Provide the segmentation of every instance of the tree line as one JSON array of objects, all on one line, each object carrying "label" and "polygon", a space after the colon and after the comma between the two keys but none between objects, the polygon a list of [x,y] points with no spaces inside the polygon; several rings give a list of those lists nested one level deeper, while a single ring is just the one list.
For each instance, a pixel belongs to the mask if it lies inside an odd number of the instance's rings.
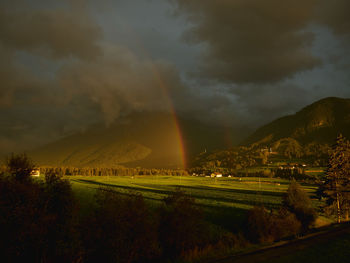
[{"label": "tree line", "polygon": [[152,175],[160,175],[158,174],[173,176],[183,176],[188,175],[187,171],[182,169],[159,169],[135,168],[117,167],[119,168],[91,167],[78,168],[76,167],[53,167],[41,166],[37,168],[40,170],[40,174],[48,174],[53,173],[59,176],[78,176],[76,175],[85,176],[119,176]]}]

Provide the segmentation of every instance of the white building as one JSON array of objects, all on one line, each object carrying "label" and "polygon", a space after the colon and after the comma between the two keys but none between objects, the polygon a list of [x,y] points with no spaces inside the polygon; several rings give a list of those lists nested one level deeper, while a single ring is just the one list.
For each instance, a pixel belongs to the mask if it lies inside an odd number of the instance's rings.
[{"label": "white building", "polygon": [[40,176],[40,169],[33,169],[31,172],[31,176],[38,177]]}]

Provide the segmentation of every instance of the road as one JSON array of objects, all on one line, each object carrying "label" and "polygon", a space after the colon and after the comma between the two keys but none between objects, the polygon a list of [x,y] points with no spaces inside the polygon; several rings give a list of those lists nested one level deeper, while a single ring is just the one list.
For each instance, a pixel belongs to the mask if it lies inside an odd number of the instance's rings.
[{"label": "road", "polygon": [[287,241],[277,243],[271,246],[262,248],[251,252],[243,253],[212,261],[209,263],[240,263],[247,262],[251,263],[260,262],[268,262],[283,257],[290,255],[306,249],[313,246],[317,246],[335,240],[340,237],[346,235],[350,235],[350,224],[346,223],[341,225],[328,227],[321,230],[317,232],[295,240],[287,242]]}]

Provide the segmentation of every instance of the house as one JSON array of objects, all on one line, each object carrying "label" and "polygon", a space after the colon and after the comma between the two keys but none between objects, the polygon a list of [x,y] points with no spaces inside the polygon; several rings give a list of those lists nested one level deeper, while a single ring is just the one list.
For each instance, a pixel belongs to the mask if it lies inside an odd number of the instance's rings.
[{"label": "house", "polygon": [[222,177],[222,173],[214,172],[216,173],[212,173],[211,176],[212,177],[216,177],[217,178]]},{"label": "house", "polygon": [[40,176],[40,169],[33,169],[31,172],[31,176],[38,177]]}]

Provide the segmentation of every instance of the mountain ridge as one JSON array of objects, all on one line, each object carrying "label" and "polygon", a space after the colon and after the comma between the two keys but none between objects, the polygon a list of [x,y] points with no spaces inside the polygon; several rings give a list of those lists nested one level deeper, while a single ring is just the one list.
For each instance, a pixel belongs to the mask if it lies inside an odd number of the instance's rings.
[{"label": "mountain ridge", "polygon": [[[38,165],[45,166],[99,167],[119,167],[117,166],[152,168],[184,168],[182,147],[179,140],[182,136],[182,140],[188,159],[206,149],[211,150],[224,148],[227,146],[224,138],[226,134],[232,132],[226,127],[219,127],[184,118],[178,118],[178,123],[175,123],[173,116],[166,113],[139,113],[126,117],[122,118],[108,127],[104,127],[104,125],[95,125],[82,132],[77,133],[46,145],[31,152],[30,154]],[[180,136],[177,125],[181,126],[181,136]]]},{"label": "mountain ridge", "polygon": [[267,145],[284,138],[293,138],[303,145],[306,144],[315,142],[320,143],[332,144],[337,135],[341,132],[345,137],[350,137],[350,99],[333,97],[328,97],[315,102],[303,108],[294,114],[279,118],[259,128],[251,135],[241,143],[242,145],[261,144]]}]

